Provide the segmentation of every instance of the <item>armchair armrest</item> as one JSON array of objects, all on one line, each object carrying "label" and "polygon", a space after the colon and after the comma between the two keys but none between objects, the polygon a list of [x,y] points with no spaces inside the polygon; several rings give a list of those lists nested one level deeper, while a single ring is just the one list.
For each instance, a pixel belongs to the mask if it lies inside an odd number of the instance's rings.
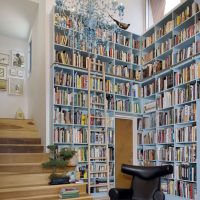
[{"label": "armchair armrest", "polygon": [[110,199],[113,200],[121,200],[119,199],[124,200],[130,200],[132,195],[132,190],[130,189],[116,188],[112,188],[111,190],[110,188],[109,195]]}]

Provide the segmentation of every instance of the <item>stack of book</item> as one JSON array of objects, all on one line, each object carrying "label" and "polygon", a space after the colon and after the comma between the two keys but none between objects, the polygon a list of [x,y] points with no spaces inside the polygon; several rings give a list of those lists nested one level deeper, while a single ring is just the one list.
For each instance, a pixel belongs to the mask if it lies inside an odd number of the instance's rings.
[{"label": "stack of book", "polygon": [[76,188],[62,188],[60,191],[59,195],[60,199],[67,199],[79,197],[79,190]]}]

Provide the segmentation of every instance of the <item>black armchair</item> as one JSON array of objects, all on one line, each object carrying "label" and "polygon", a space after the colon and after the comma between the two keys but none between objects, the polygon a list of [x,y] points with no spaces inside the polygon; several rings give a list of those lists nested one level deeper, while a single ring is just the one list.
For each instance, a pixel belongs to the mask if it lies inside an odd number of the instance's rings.
[{"label": "black armchair", "polygon": [[135,166],[123,164],[121,168],[122,172],[133,176],[133,177],[130,189],[112,188],[109,192],[110,200],[162,200],[166,199],[164,194],[160,189],[160,177],[163,176],[173,173],[173,166],[171,165],[157,166],[148,167],[142,166]]}]

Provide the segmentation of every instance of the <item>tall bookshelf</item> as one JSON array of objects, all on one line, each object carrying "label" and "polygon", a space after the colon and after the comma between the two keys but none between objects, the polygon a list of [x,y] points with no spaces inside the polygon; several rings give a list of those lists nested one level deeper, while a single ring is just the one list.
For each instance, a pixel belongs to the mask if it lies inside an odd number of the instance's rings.
[{"label": "tall bookshelf", "polygon": [[[166,193],[166,199],[174,200],[182,199],[200,199],[199,182],[199,170],[197,166],[199,162],[199,122],[198,118],[200,109],[199,104],[199,58],[199,23],[200,17],[199,6],[192,1],[186,1],[166,16],[159,22],[145,33],[142,37],[142,60],[143,64],[142,97],[144,108],[143,118],[138,118],[137,151],[138,163],[142,165],[159,165],[172,164],[174,167],[174,174],[163,178],[161,183],[163,191]],[[156,122],[152,119],[156,117]]]},{"label": "tall bookshelf", "polygon": [[[55,6],[53,35],[54,47],[54,63],[52,69],[54,98],[53,105],[54,115],[52,119],[52,143],[56,143],[61,147],[69,146],[75,148],[78,153],[79,163],[77,168],[80,173],[80,180],[88,183],[88,191],[95,195],[101,195],[115,185],[115,115],[121,115],[137,117],[137,152],[138,164],[145,165],[157,165],[172,164],[174,168],[174,174],[163,178],[161,184],[167,200],[190,199],[200,199],[200,192],[198,188],[200,184],[199,179],[200,170],[197,166],[199,158],[199,143],[198,132],[200,126],[199,119],[200,104],[199,100],[200,96],[200,13],[192,0],[185,2],[175,9],[154,26],[141,36],[123,30],[114,34],[101,30],[95,31],[100,41],[98,45],[87,52],[86,38],[81,38],[79,30],[80,23],[75,25],[69,11],[65,18],[59,14],[59,10]],[[92,105],[95,92],[90,88],[92,75],[98,80],[102,79],[102,96],[94,99],[99,100],[96,105]],[[105,158],[99,159],[92,159],[93,147],[105,149]],[[105,120],[103,127],[93,126],[91,123],[97,115],[99,119]],[[104,138],[103,142],[98,144],[100,139],[94,140],[94,134]],[[98,170],[103,170],[98,175],[94,175]],[[108,127],[108,120],[112,125]],[[101,136],[100,131],[104,132]]]},{"label": "tall bookshelf", "polygon": [[70,12],[66,11],[67,16],[63,16],[63,13],[59,13],[59,9],[55,6],[53,14],[53,58],[54,62],[52,68],[52,105],[53,109],[52,118],[52,143],[57,144],[59,148],[66,147],[71,147],[76,149],[78,157],[78,165],[76,169],[80,174],[80,178],[76,181],[83,181],[88,183],[88,192],[95,196],[99,196],[106,195],[110,188],[115,187],[115,116],[118,114],[132,116],[141,116],[140,88],[141,72],[141,63],[140,36],[123,30],[116,33],[102,30],[96,30],[96,35],[98,38],[98,44],[87,51],[87,39],[80,36],[79,28],[83,24],[74,22]]}]

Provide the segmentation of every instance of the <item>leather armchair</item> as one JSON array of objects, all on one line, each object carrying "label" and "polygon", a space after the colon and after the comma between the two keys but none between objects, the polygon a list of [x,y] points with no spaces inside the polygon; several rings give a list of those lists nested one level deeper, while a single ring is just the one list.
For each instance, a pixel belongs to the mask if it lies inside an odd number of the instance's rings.
[{"label": "leather armchair", "polygon": [[166,199],[164,194],[160,189],[160,180],[161,176],[164,176],[173,173],[173,166],[171,165],[157,166],[148,167],[142,166],[135,166],[123,164],[121,168],[122,172],[133,176],[131,186],[129,189],[113,188],[109,191],[110,200],[162,200]]}]

